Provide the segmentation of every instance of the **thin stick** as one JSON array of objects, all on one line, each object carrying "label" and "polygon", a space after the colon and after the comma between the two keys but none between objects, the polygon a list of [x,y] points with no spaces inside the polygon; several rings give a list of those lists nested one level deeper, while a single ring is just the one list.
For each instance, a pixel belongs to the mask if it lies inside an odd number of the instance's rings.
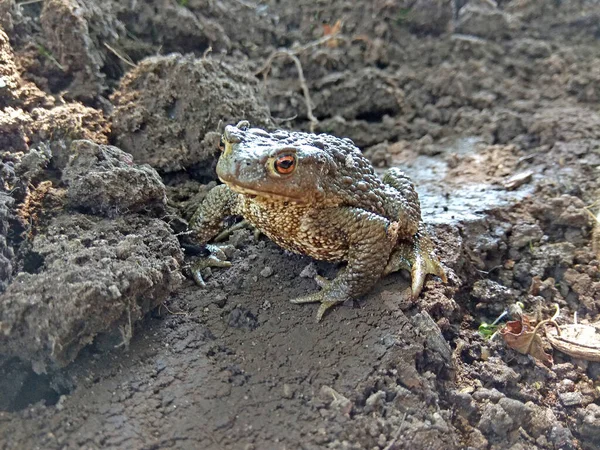
[{"label": "thin stick", "polygon": [[37,3],[43,2],[45,0],[27,0],[17,4],[19,6],[24,6]]},{"label": "thin stick", "polygon": [[115,49],[105,42],[103,42],[104,46],[115,55],[119,59],[128,65],[132,67],[136,67],[136,64],[128,57],[126,58],[123,56]]},{"label": "thin stick", "polygon": [[405,413],[403,418],[394,436],[390,442],[384,449],[385,450],[392,450],[400,436],[403,426],[407,416],[407,413]]},{"label": "thin stick", "polygon": [[267,59],[265,63],[259,70],[255,72],[255,75],[263,74],[263,79],[266,80],[272,66],[273,60],[278,57],[285,56],[293,61],[297,69],[299,82],[302,90],[307,111],[307,116],[310,121],[310,131],[314,132],[316,126],[319,122],[313,113],[313,107],[309,89],[306,81],[301,63],[297,55],[307,50],[307,49],[321,45],[333,39],[339,39],[344,40],[337,33],[325,36],[302,46],[292,49],[282,49],[274,51]]}]

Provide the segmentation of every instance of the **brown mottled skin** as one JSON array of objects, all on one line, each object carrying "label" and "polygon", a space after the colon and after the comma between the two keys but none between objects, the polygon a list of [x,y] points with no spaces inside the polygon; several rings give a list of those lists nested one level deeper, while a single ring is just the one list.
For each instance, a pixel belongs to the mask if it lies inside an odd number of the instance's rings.
[{"label": "brown mottled skin", "polygon": [[370,163],[350,140],[323,134],[318,135],[300,132],[276,131],[271,133],[251,127],[244,121],[235,126],[226,126],[223,136],[224,149],[217,166],[217,173],[223,184],[211,190],[192,218],[190,225],[201,243],[206,243],[222,229],[223,219],[232,215],[240,215],[283,248],[321,260],[348,262],[332,282],[318,276],[316,280],[323,290],[291,301],[295,303],[321,302],[317,320],[333,305],[364,294],[385,274],[404,268],[412,271],[412,294],[418,296],[428,273],[438,275],[446,282],[445,273],[432,252],[432,246],[422,224],[418,196],[411,181],[399,169],[390,169],[380,180]]}]

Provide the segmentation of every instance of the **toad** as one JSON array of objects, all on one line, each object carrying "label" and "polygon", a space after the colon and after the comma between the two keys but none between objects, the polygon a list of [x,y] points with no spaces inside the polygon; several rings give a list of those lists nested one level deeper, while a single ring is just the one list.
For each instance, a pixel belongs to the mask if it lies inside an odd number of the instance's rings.
[{"label": "toad", "polygon": [[[411,288],[413,299],[420,294],[427,274],[437,275],[446,283],[446,274],[433,252],[433,247],[422,222],[418,196],[411,181],[400,169],[392,168],[380,179],[369,162],[351,140],[328,135],[278,130],[273,132],[251,127],[246,120],[226,127],[222,138],[222,151],[216,169],[218,177],[223,183],[210,191],[191,219],[190,226],[200,243],[205,244],[216,236],[228,216],[241,215],[258,230],[285,249],[321,260],[347,263],[331,281],[319,276],[314,279],[322,290],[290,301],[294,303],[320,302],[317,321],[334,305],[367,293],[382,276],[401,269],[410,270],[412,279]],[[223,266],[222,262],[215,260],[215,265]]]}]

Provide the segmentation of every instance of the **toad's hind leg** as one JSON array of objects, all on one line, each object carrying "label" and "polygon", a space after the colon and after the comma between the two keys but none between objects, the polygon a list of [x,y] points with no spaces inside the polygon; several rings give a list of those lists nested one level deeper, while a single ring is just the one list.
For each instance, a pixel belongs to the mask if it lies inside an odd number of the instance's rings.
[{"label": "toad's hind leg", "polygon": [[382,275],[385,275],[403,269],[411,271],[411,291],[413,299],[418,297],[423,287],[427,274],[432,274],[440,277],[444,283],[448,282],[444,269],[433,252],[434,247],[422,223],[421,223],[418,231],[411,241],[403,240],[399,241],[392,253]]},{"label": "toad's hind leg", "polygon": [[348,263],[346,267],[339,272],[334,280],[330,281],[320,277],[316,278],[317,283],[322,287],[321,291],[291,300],[292,303],[300,303],[321,302],[320,308],[317,313],[317,322],[321,320],[326,311],[333,306],[350,299],[354,299],[369,291],[381,276],[390,255],[390,251],[395,234],[390,231],[390,223],[387,219],[357,208],[336,208],[327,210],[320,210],[303,225],[308,230],[319,230],[319,241],[326,242],[343,239],[348,249],[347,257]]}]

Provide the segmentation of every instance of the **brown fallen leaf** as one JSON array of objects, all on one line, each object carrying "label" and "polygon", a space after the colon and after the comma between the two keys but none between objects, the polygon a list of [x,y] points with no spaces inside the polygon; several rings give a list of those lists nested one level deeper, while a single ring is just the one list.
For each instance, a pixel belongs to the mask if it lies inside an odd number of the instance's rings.
[{"label": "brown fallen leaf", "polygon": [[[334,25],[327,24],[323,24],[323,30],[324,36],[334,36],[340,33],[342,25],[342,20],[337,20]],[[338,39],[332,39],[327,41],[326,45],[331,48],[336,48],[339,44]]]},{"label": "brown fallen leaf", "polygon": [[503,328],[499,330],[500,333],[507,345],[522,354],[528,354],[544,363],[545,365],[552,366],[553,362],[552,356],[545,352],[541,338],[538,331],[542,325],[549,323],[555,323],[551,320],[545,320],[540,322],[534,327],[530,318],[523,314],[520,320],[507,322]]},{"label": "brown fallen leaf", "polygon": [[513,190],[530,181],[534,171],[528,170],[523,172],[522,172],[512,176],[508,179],[503,182],[505,189],[509,190]]},{"label": "brown fallen leaf", "polygon": [[547,330],[546,335],[549,340],[551,345],[556,349],[575,358],[590,361],[600,362],[600,323],[591,325],[581,324],[572,324],[562,325],[557,329],[551,329]]}]

